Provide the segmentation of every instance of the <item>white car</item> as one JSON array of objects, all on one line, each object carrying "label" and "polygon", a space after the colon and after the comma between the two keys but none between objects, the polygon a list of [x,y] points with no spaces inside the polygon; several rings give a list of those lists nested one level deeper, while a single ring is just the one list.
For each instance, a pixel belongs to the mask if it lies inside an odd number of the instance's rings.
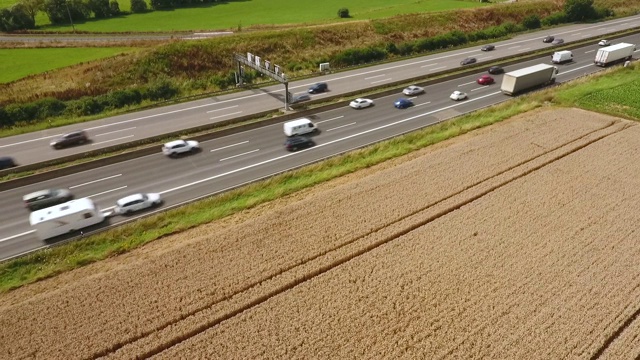
[{"label": "white car", "polygon": [[365,108],[373,105],[374,104],[373,100],[369,99],[362,98],[358,98],[350,102],[349,106],[352,108],[357,109]]},{"label": "white car", "polygon": [[162,202],[160,194],[156,193],[139,193],[137,194],[131,195],[118,200],[115,207],[114,212],[117,214],[128,214],[133,212],[151,207],[160,205]]},{"label": "white car", "polygon": [[199,142],[192,140],[177,140],[166,143],[162,148],[163,153],[168,156],[172,156],[183,153],[189,152],[193,152],[199,148]]},{"label": "white car", "polygon": [[417,86],[413,85],[408,87],[403,90],[403,94],[406,95],[410,96],[411,95],[416,95],[421,94],[425,92],[424,88]]},{"label": "white car", "polygon": [[599,47],[600,46],[607,46],[611,45],[611,42],[608,40],[603,39],[598,42]]},{"label": "white car", "polygon": [[450,99],[455,100],[455,101],[462,100],[467,98],[467,94],[463,92],[455,90],[450,96]]}]

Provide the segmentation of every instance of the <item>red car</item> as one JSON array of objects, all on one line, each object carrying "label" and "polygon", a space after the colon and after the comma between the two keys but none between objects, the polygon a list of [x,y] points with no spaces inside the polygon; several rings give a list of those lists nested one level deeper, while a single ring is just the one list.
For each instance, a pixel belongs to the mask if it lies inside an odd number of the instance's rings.
[{"label": "red car", "polygon": [[477,81],[478,84],[483,85],[489,85],[495,83],[494,78],[488,75],[482,75]]}]

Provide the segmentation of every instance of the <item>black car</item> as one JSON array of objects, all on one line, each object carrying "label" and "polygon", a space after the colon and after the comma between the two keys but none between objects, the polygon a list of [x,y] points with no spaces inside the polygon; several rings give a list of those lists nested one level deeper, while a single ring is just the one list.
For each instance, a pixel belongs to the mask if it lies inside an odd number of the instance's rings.
[{"label": "black car", "polygon": [[312,146],[315,144],[311,138],[304,136],[294,136],[287,138],[287,139],[285,143],[285,148],[289,151],[296,151],[296,150]]},{"label": "black car", "polygon": [[477,59],[473,57],[469,57],[465,59],[460,63],[461,66],[473,64],[477,62]]},{"label": "black car", "polygon": [[504,73],[504,69],[502,67],[498,66],[493,66],[488,69],[488,73],[496,75],[496,74],[500,74]]},{"label": "black car", "polygon": [[481,51],[491,51],[495,49],[495,46],[490,44],[486,45],[484,45],[481,49]]},{"label": "black car", "polygon": [[550,36],[550,35],[543,38],[543,42],[545,43],[549,43],[553,42],[554,38],[555,40],[554,36]]},{"label": "black car", "polygon": [[8,157],[0,157],[0,170],[2,170],[10,168],[17,166],[17,165],[13,159],[14,158]]},{"label": "black car", "polygon": [[68,146],[83,144],[88,141],[88,137],[85,131],[76,131],[64,135],[57,139],[53,140],[50,144],[53,148],[58,149]]},{"label": "black car", "polygon": [[316,83],[308,89],[308,92],[313,94],[317,93],[321,93],[327,91],[328,89],[328,85],[325,83]]},{"label": "black car", "polygon": [[301,95],[296,95],[292,97],[291,102],[293,104],[311,100],[311,97],[307,94],[299,94]]}]

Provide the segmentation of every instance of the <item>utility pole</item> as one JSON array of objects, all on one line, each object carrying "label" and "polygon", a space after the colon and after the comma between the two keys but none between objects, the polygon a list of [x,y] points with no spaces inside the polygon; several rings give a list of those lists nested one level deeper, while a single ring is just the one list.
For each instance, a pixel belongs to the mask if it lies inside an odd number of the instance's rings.
[{"label": "utility pole", "polygon": [[73,31],[74,34],[75,32],[75,27],[73,23],[69,8],[67,0],[65,0],[65,3],[69,18]]}]

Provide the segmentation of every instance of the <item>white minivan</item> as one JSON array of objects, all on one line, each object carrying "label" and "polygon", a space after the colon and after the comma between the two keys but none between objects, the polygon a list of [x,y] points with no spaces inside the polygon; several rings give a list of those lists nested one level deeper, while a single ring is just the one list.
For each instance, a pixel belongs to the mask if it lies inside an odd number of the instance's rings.
[{"label": "white minivan", "polygon": [[553,56],[552,57],[552,62],[558,64],[573,61],[573,55],[571,51],[566,50],[564,51],[560,51],[554,52]]},{"label": "white minivan", "polygon": [[285,135],[290,136],[300,135],[317,131],[317,127],[310,119],[306,118],[301,118],[288,122],[284,123],[284,131]]}]

